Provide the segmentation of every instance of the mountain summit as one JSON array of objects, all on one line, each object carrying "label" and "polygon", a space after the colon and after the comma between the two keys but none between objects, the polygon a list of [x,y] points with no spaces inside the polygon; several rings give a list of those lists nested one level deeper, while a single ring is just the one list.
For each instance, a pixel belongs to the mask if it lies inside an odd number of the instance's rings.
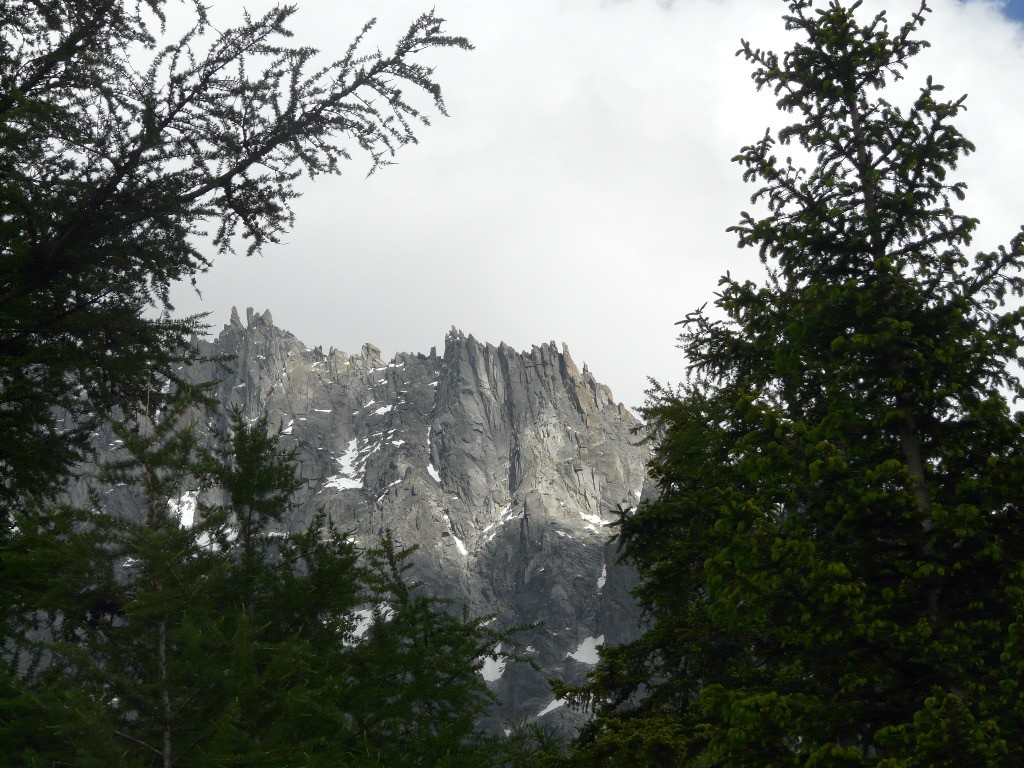
[{"label": "mountain summit", "polygon": [[[573,730],[583,716],[554,700],[546,679],[580,680],[596,661],[600,644],[624,642],[638,634],[638,612],[628,590],[633,584],[631,571],[616,565],[616,546],[610,541],[618,509],[636,505],[645,481],[648,450],[632,432],[639,422],[586,368],[578,369],[565,346],[546,343],[525,352],[481,342],[453,328],[445,337],[442,354],[399,354],[384,362],[377,347],[365,343],[357,354],[306,348],[294,335],[274,325],[270,312],[255,313],[249,308],[244,324],[236,309],[214,342],[198,341],[203,357],[216,360],[196,367],[197,380],[217,382],[213,394],[225,407],[239,406],[252,421],[266,412],[273,427],[281,430],[283,448],[295,448],[302,482],[288,529],[302,531],[320,508],[361,546],[370,546],[389,528],[401,546],[417,545],[411,576],[435,595],[467,606],[474,615],[491,615],[501,627],[539,624],[519,634],[523,650],[539,667],[488,660],[482,671],[497,700],[492,727],[504,728],[538,719]],[[129,500],[108,491],[104,501],[113,514],[128,513]]]}]

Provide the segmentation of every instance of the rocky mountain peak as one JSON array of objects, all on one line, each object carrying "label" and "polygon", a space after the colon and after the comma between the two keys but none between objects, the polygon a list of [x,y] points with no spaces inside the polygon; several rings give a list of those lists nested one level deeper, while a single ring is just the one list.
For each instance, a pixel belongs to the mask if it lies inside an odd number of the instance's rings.
[{"label": "rocky mountain peak", "polygon": [[484,674],[500,702],[494,714],[494,728],[537,719],[560,721],[572,729],[582,716],[554,701],[546,681],[550,676],[578,681],[596,661],[598,645],[630,639],[638,630],[636,607],[627,592],[633,583],[630,572],[618,566],[608,527],[620,505],[633,506],[641,496],[648,453],[632,432],[639,422],[586,367],[578,369],[565,344],[543,343],[524,351],[480,341],[453,327],[445,336],[442,354],[397,353],[386,363],[375,345],[365,343],[357,354],[307,347],[292,334],[274,325],[269,309],[260,315],[248,307],[244,326],[235,307],[230,320],[213,342],[200,341],[200,351],[211,360],[193,371],[197,380],[216,381],[216,397],[226,406],[238,406],[252,420],[266,412],[287,448],[295,448],[302,485],[288,529],[301,530],[322,507],[336,525],[367,547],[387,528],[403,546],[418,545],[412,576],[437,595],[468,605],[476,615],[494,614],[502,627],[542,623],[521,638],[540,671],[521,665],[485,665]]}]

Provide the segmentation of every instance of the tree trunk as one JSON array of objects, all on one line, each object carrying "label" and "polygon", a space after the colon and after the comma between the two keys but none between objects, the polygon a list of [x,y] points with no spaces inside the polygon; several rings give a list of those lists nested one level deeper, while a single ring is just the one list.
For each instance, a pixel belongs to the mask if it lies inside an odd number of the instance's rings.
[{"label": "tree trunk", "polygon": [[171,709],[167,665],[167,617],[162,617],[158,625],[158,671],[160,682],[160,691],[162,710],[162,768],[173,768],[171,729]]}]

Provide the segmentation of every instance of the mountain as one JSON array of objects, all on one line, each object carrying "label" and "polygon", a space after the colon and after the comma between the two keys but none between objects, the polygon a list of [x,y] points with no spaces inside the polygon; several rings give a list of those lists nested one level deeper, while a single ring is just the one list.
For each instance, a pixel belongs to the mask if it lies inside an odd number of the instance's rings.
[{"label": "mountain", "polygon": [[[638,633],[638,612],[628,592],[634,582],[630,571],[616,564],[616,549],[607,525],[616,519],[616,508],[634,506],[642,493],[648,452],[633,432],[638,420],[585,367],[580,371],[564,345],[542,344],[526,352],[480,342],[454,329],[447,334],[442,354],[398,354],[385,363],[376,347],[366,343],[358,354],[307,348],[294,335],[275,326],[269,313],[247,312],[245,324],[233,308],[231,320],[213,342],[198,341],[205,358],[227,357],[226,363],[204,363],[194,372],[198,379],[217,381],[215,395],[224,406],[239,406],[250,419],[266,413],[283,434],[282,446],[297,449],[299,475],[304,482],[289,529],[302,530],[320,507],[361,545],[369,546],[388,527],[402,546],[419,545],[411,575],[437,596],[468,605],[474,615],[494,614],[502,627],[542,623],[519,637],[540,670],[522,664],[486,662],[483,673],[498,700],[492,728],[537,720],[573,731],[583,716],[553,700],[547,678],[579,680],[596,661],[596,645],[629,640]],[[129,503],[108,491],[105,501],[112,508]]]}]

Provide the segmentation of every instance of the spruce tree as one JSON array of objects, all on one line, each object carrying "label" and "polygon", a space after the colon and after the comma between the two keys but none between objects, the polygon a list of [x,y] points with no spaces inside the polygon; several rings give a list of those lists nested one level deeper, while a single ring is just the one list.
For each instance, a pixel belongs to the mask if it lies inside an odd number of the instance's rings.
[{"label": "spruce tree", "polygon": [[335,691],[347,665],[343,662],[354,625],[354,611],[364,602],[363,572],[353,545],[320,514],[299,534],[288,533],[286,516],[298,485],[292,454],[280,451],[278,434],[269,431],[266,416],[248,422],[237,408],[230,415],[229,427],[208,456],[209,473],[222,502],[212,510],[226,521],[225,531],[216,544],[227,566],[206,588],[220,615],[225,655],[219,660],[223,691],[217,710],[210,719],[212,733],[203,748],[222,765],[317,766],[337,758],[337,744],[346,737],[346,716]]},{"label": "spruce tree", "polygon": [[[477,732],[477,721],[491,700],[478,670],[498,641],[510,646],[511,638],[433,598],[406,580],[408,549],[399,549],[388,534],[378,546],[362,554],[321,512],[298,534],[286,530],[297,482],[292,454],[282,452],[264,417],[250,423],[236,410],[212,449],[201,447],[194,392],[179,389],[176,405],[154,422],[144,418],[116,425],[120,457],[103,467],[102,480],[134,489],[140,513],[122,519],[102,512],[97,494],[93,511],[49,506],[38,515],[16,514],[18,534],[3,551],[10,574],[2,618],[5,667],[0,668],[0,763],[13,766],[260,766],[264,768],[309,768],[317,766],[489,766],[495,759],[496,739]],[[359,626],[360,609],[371,613],[369,626]]]},{"label": "spruce tree", "polygon": [[[17,520],[19,537],[3,545],[3,558],[7,570],[0,623],[0,640],[4,649],[0,677],[0,761],[11,768],[74,765],[86,766],[119,765],[120,745],[107,726],[104,707],[95,703],[105,699],[103,688],[81,674],[88,657],[79,640],[103,634],[115,595],[109,565],[106,524],[115,522],[108,518],[95,518],[80,510],[47,508],[45,515],[20,516]],[[91,759],[79,760],[84,744]]]},{"label": "spruce tree", "polygon": [[[966,99],[943,100],[941,86],[928,77],[910,102],[900,107],[885,94],[927,43],[917,36],[930,10],[925,2],[899,28],[890,29],[885,12],[866,18],[860,3],[789,0],[784,24],[799,38],[783,57],[742,42],[757,88],[770,88],[793,123],[743,148],[737,158],[758,207],[733,227],[741,248],[757,248],[768,275],[763,284],[723,277],[715,314],[691,314],[680,340],[689,362],[688,377],[677,390],[655,388],[645,413],[656,445],[652,468],[661,495],[620,522],[625,556],[643,578],[637,592],[652,625],[638,641],[606,652],[588,685],[572,694],[598,711],[576,746],[580,765],[777,766],[1009,766],[1024,763],[1024,691],[1021,681],[1024,622],[1024,418],[1010,405],[1024,394],[1015,370],[1021,345],[1024,232],[992,253],[968,252],[978,221],[953,210],[966,188],[950,174],[974,147],[953,125]],[[812,160],[808,168],[784,155],[789,144]]]},{"label": "spruce tree", "polygon": [[[224,689],[230,693],[214,718],[214,732],[205,748],[223,765],[298,766],[489,766],[493,740],[476,731],[477,720],[490,700],[479,671],[484,655],[506,636],[486,630],[483,619],[460,615],[407,580],[409,549],[400,549],[386,531],[380,544],[363,553],[320,512],[300,534],[283,532],[297,485],[292,455],[278,453],[278,435],[268,433],[266,417],[248,423],[236,409],[224,447],[214,452],[211,475],[224,495],[223,508],[232,533],[221,545],[230,565],[223,580],[209,585],[231,653],[224,665]],[[368,625],[357,627],[358,610]]]},{"label": "spruce tree", "polygon": [[[197,470],[199,457],[194,412],[197,392],[187,387],[175,393],[171,407],[155,422],[142,416],[112,424],[120,446],[116,459],[103,466],[99,477],[110,486],[131,486],[138,502],[137,514],[125,519],[104,512],[100,493],[93,493],[91,509],[46,506],[34,514],[15,514],[18,532],[6,549],[4,560],[12,610],[6,613],[4,644],[9,657],[32,660],[11,667],[9,706],[0,716],[5,728],[0,754],[23,752],[21,765],[41,765],[52,755],[53,764],[87,765],[184,765],[189,750],[202,740],[206,719],[201,708],[212,703],[203,661],[210,658],[218,620],[204,589],[221,560],[199,541],[215,536],[219,527],[215,518],[182,525],[180,511],[195,499],[204,481]],[[19,744],[17,709],[33,710],[39,731],[29,744]]]}]

